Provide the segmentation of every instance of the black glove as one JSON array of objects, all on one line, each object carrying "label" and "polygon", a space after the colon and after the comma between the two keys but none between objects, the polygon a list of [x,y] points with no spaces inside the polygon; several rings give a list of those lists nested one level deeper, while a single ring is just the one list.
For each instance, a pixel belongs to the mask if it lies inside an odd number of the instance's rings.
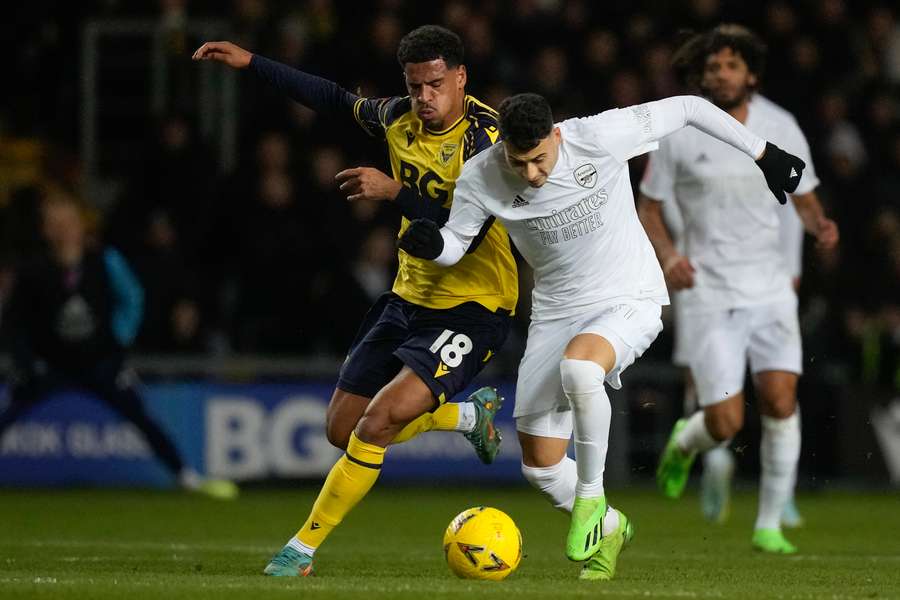
[{"label": "black glove", "polygon": [[768,186],[780,204],[786,204],[787,200],[786,194],[795,191],[799,184],[805,164],[803,160],[783,150],[767,141],[763,156],[755,162],[764,174]]},{"label": "black glove", "polygon": [[440,233],[440,227],[433,221],[426,219],[417,219],[412,221],[397,242],[398,247],[413,256],[429,260],[437,258],[443,250],[444,240]]}]

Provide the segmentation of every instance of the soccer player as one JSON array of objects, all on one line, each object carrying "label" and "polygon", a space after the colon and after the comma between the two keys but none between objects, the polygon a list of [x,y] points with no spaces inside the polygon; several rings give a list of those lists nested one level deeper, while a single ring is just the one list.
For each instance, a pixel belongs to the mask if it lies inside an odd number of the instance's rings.
[{"label": "soccer player", "polygon": [[[517,273],[505,229],[491,220],[477,233],[460,263],[450,271],[400,252],[399,271],[392,291],[381,298],[369,312],[343,366],[327,415],[326,429],[329,440],[347,452],[332,468],[305,524],[264,570],[266,574],[278,576],[309,575],[314,551],[376,482],[387,445],[408,439],[427,429],[463,431],[485,464],[494,461],[501,439],[492,422],[501,401],[492,388],[482,388],[461,404],[445,403],[473,379],[505,341],[517,299]],[[460,37],[443,27],[426,25],[409,32],[401,41],[397,53],[409,96],[378,99],[360,98],[332,82],[255,55],[228,42],[206,42],[194,53],[194,60],[215,60],[236,68],[246,68],[293,99],[320,112],[341,114],[354,119],[364,131],[387,141],[393,178],[373,168],[358,167],[336,174],[350,201],[363,199],[395,202],[403,216],[401,233],[412,219],[425,218],[442,225],[448,218],[456,180],[464,162],[492,145],[499,135],[495,111],[465,93],[466,76]]]},{"label": "soccer player", "polygon": [[[703,453],[703,467],[700,491],[701,512],[706,519],[715,523],[725,523],[729,515],[731,488],[735,467],[735,459],[727,445],[719,445]],[[691,348],[690,341],[685,334],[683,301],[679,298],[680,294],[676,291],[670,295],[673,310],[674,342],[672,356],[673,364],[682,369],[684,380],[683,410],[685,415],[689,416],[698,410],[696,386],[690,372],[688,355]],[[802,255],[804,227],[793,205],[789,204],[782,210],[777,211],[779,218],[779,236],[781,251],[792,278],[794,289],[798,289],[802,266]],[[684,223],[676,202],[661,202],[661,208],[663,221],[679,255],[684,253]],[[802,526],[803,519],[797,508],[792,493],[781,515],[781,525],[793,528]],[[639,198],[639,207],[644,202]]]},{"label": "soccer player", "polygon": [[[700,97],[680,96],[555,124],[548,102],[537,94],[520,94],[503,101],[498,112],[502,143],[472,159],[459,177],[449,222],[442,228],[427,220],[415,220],[399,240],[401,249],[449,267],[459,261],[485,222],[497,217],[534,271],[533,308],[525,353],[519,368],[514,415],[523,453],[523,475],[557,507],[572,514],[565,549],[570,560],[586,560],[580,578],[603,580],[614,576],[618,555],[634,533],[625,514],[607,505],[603,480],[611,414],[605,383],[619,389],[621,373],[645,351],[661,330],[661,306],[669,302],[664,277],[636,212],[626,161],[656,148],[659,140],[689,124],[733,146],[758,163],[776,196],[795,186],[804,163],[752,133],[728,115]],[[565,456],[574,427],[575,461]]]},{"label": "soccer player", "polygon": [[28,259],[16,272],[16,282],[9,302],[8,315],[11,330],[13,373],[8,390],[9,405],[0,414],[0,436],[17,419],[57,390],[74,387],[86,390],[132,423],[141,431],[153,452],[184,488],[220,499],[232,499],[238,495],[238,488],[230,481],[204,478],[183,462],[174,444],[143,408],[135,374],[124,365],[125,351],[137,334],[143,312],[143,290],[122,255],[113,248],[94,248],[88,242],[84,216],[79,200],[60,189],[50,187],[44,192],[41,206],[42,228],[48,250]]},{"label": "soccer player", "polygon": [[[689,344],[690,369],[696,383],[699,405],[703,410],[677,422],[660,461],[656,479],[664,495],[674,499],[682,494],[694,456],[730,440],[742,427],[744,416],[743,384],[748,360],[759,400],[762,423],[760,499],[752,542],[755,548],[770,553],[794,553],[797,549],[781,533],[780,518],[795,484],[800,448],[800,424],[796,409],[796,386],[802,365],[796,294],[780,246],[778,207],[763,201],[769,193],[753,162],[726,145],[686,129],[666,139],[651,159],[641,187],[640,214],[671,288],[681,291],[684,314],[681,324]],[[752,32],[737,25],[722,25],[688,40],[675,56],[675,61],[715,104],[757,133],[799,155],[809,166],[791,197],[805,227],[826,249],[838,243],[836,223],[826,218],[814,191],[818,181],[810,161],[808,144],[792,116],[769,101],[754,94],[762,69],[764,46]],[[660,202],[677,202],[684,219],[684,254],[677,252],[660,216]]]}]

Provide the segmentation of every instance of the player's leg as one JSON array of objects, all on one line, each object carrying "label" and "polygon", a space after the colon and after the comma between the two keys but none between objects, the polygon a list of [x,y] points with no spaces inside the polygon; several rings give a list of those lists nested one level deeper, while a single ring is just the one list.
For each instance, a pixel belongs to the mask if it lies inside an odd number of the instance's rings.
[{"label": "player's leg", "polygon": [[[790,495],[781,514],[780,521],[782,527],[791,529],[803,527],[805,521],[803,516],[796,504],[796,482],[790,491]],[[798,420],[802,425],[802,414],[798,403],[796,408],[796,412]]]},{"label": "player's leg", "polygon": [[[408,313],[410,305],[391,293],[386,293],[367,313],[341,371],[338,383],[328,408],[326,419],[326,434],[332,445],[345,450],[351,434],[364,413],[371,400],[384,385],[400,372],[403,362],[393,354],[407,338],[409,323]],[[393,443],[408,441],[423,432],[432,430],[457,431],[465,434],[471,432],[478,415],[478,408],[474,400],[459,403],[446,402],[433,412],[423,414],[400,432]]]},{"label": "player's leg", "polygon": [[[703,466],[700,498],[701,512],[707,520],[721,524],[727,520],[730,510],[731,488],[735,465],[734,457],[727,444],[722,444],[714,447],[703,454]],[[673,299],[674,327],[674,345],[672,359],[673,364],[681,368],[683,376],[683,413],[686,419],[694,414],[699,408],[698,394],[696,384],[690,369],[690,357],[695,345],[689,337],[693,330],[684,323],[685,317],[682,303]]]},{"label": "player's leg", "polygon": [[559,361],[571,336],[572,323],[561,321],[530,322],[526,349],[518,369],[514,415],[522,454],[522,473],[526,480],[548,500],[553,507],[571,515],[578,477],[575,461],[566,454],[572,434],[572,411],[562,389]]},{"label": "player's leg", "polygon": [[[414,420],[401,430],[391,444],[403,443],[427,431],[457,431],[465,434],[474,430],[478,417],[478,408],[476,404],[479,400],[475,397],[463,402],[448,402],[439,406],[434,412],[427,412]],[[326,434],[331,444],[345,451],[351,434],[371,402],[372,397],[352,393],[336,387],[326,412]]]},{"label": "player's leg", "polygon": [[687,418],[679,419],[674,426],[660,460],[656,475],[659,488],[666,497],[676,499],[683,493],[695,455],[725,444],[743,427],[744,408],[742,391],[746,366],[746,352],[749,336],[749,316],[739,309],[699,315],[687,315],[682,325],[691,329],[695,347],[691,357],[691,370],[697,389],[698,402],[702,409]]},{"label": "player's leg", "polygon": [[521,470],[526,480],[548,500],[553,507],[567,514],[571,514],[578,477],[575,461],[566,454],[572,431],[571,410],[561,411],[552,409],[543,413],[516,418],[517,431],[522,454]]},{"label": "player's leg", "polygon": [[[735,467],[734,457],[727,444],[723,443],[718,445],[703,453],[703,467],[700,498],[701,512],[706,519],[712,522],[722,524],[727,520],[730,510],[730,501],[732,481]],[[683,370],[684,378],[684,413],[687,418],[699,409],[696,384],[689,367],[685,366]]]},{"label": "player's leg", "polygon": [[436,406],[437,402],[430,387],[409,367],[403,367],[398,375],[379,391],[372,400],[349,439],[346,452],[331,469],[305,523],[283,549],[274,556],[263,572],[269,575],[284,576],[309,575],[312,571],[312,562],[315,551],[368,492],[378,478],[387,446],[400,430],[417,417]]},{"label": "player's leg", "polygon": [[460,431],[473,446],[480,460],[486,464],[492,463],[499,450],[502,437],[494,426],[494,418],[503,403],[494,388],[484,387],[471,394],[465,403],[458,403],[447,409],[448,401],[468,386],[491,359],[506,340],[510,325],[509,314],[492,312],[475,302],[469,302],[450,309],[440,310],[417,307],[412,311],[408,339],[395,351],[395,355],[418,374],[441,403],[440,407],[416,419],[400,432],[394,442],[404,441],[424,431],[441,429]]},{"label": "player's leg", "polygon": [[620,374],[646,350],[662,329],[661,307],[648,299],[623,303],[618,303],[589,316],[579,325],[577,333],[567,344],[560,366],[561,385],[572,410],[576,461],[578,480],[567,542],[567,556],[573,560],[583,560],[600,552],[601,540],[597,535],[608,510],[603,479],[608,445],[611,416],[611,408],[606,389],[607,380],[615,388],[621,387]]},{"label": "player's leg", "polygon": [[372,399],[372,396],[352,393],[336,387],[326,411],[326,418],[325,429],[327,438],[332,445],[342,450],[346,450],[351,435]]},{"label": "player's leg", "polygon": [[749,355],[754,384],[759,396],[762,430],[760,451],[761,469],[759,508],[752,544],[760,550],[777,553],[793,553],[797,550],[781,533],[780,523],[781,517],[795,486],[801,445],[801,433],[797,402],[797,382],[802,369],[802,348],[795,297],[790,301],[759,308],[756,312],[757,325],[750,340]]},{"label": "player's leg", "polygon": [[184,488],[202,493],[218,499],[234,499],[238,494],[238,490],[234,483],[226,480],[206,479],[184,464],[178,451],[169,437],[146,412],[137,389],[138,381],[136,374],[130,369],[123,367],[120,360],[108,360],[98,365],[89,373],[85,373],[83,378],[79,378],[84,386],[139,429],[157,458],[161,460]]},{"label": "player's leg", "polygon": [[730,503],[733,479],[735,470],[735,458],[727,443],[723,443],[714,447],[703,454],[703,466],[700,493],[701,512],[705,519],[713,523],[724,524],[730,515]]},{"label": "player's leg", "polygon": [[786,540],[781,532],[780,519],[794,489],[800,452],[801,436],[799,417],[796,411],[796,388],[798,376],[794,373],[775,371],[755,373],[754,381],[760,400],[762,431],[760,451],[761,473],[758,513],[754,528],[753,544],[760,550],[777,553],[795,553],[797,548]]},{"label": "player's leg", "polygon": [[606,373],[612,370],[616,360],[615,350],[606,338],[593,334],[579,334],[572,339],[566,349],[560,367],[562,386],[572,408],[577,475],[576,494],[567,542],[567,556],[572,560],[584,560],[596,552],[600,539],[598,535],[607,506],[603,482],[611,416],[611,408],[605,387]]},{"label": "player's leg", "polygon": [[[566,513],[571,513],[574,501],[578,477],[576,464],[566,453],[569,440],[561,437],[567,428],[570,436],[572,428],[571,411],[560,412],[553,410],[537,415],[517,418],[518,437],[522,451],[522,472],[526,479],[556,508]],[[633,527],[625,515],[611,506],[607,506],[601,524],[600,535],[601,539],[597,549],[584,565],[580,575],[581,579],[602,580],[611,579],[615,573],[618,556],[633,536]],[[527,431],[540,431],[546,435],[538,435]]]}]

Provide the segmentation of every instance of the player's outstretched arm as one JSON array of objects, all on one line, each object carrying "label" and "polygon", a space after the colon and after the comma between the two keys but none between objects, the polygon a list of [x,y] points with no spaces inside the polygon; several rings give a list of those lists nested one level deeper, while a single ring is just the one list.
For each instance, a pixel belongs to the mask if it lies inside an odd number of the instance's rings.
[{"label": "player's outstretched arm", "polygon": [[192,56],[192,60],[197,61],[207,61],[211,60],[223,63],[233,68],[240,69],[248,68],[253,54],[237,45],[227,41],[214,41],[212,42],[206,42],[197,49]]},{"label": "player's outstretched arm", "polygon": [[765,176],[769,188],[781,204],[786,203],[786,194],[794,191],[799,184],[805,164],[802,160],[759,137],[730,115],[703,98],[685,95],[668,98],[646,104],[649,110],[645,125],[651,130],[651,140],[658,140],[688,125],[692,126],[742,151],[755,160]]},{"label": "player's outstretched arm", "polygon": [[333,82],[250,52],[228,41],[205,42],[196,50],[191,59],[196,61],[213,60],[237,69],[247,69],[282,93],[296,101],[318,112],[333,112],[346,111],[350,116],[359,97],[342,88]]}]

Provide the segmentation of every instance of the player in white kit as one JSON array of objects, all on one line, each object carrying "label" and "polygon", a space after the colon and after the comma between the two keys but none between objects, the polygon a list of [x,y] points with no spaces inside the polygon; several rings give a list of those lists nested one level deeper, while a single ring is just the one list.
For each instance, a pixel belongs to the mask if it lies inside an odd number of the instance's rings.
[{"label": "player in white kit", "polygon": [[[687,128],[664,140],[651,159],[641,187],[640,214],[672,289],[681,290],[682,324],[701,411],[677,422],[660,462],[656,477],[664,495],[676,499],[683,491],[694,456],[728,441],[742,428],[744,415],[743,386],[748,360],[759,400],[762,420],[760,500],[752,542],[757,549],[774,553],[794,553],[797,549],[781,534],[780,517],[794,487],[800,448],[800,426],[796,408],[796,385],[803,366],[796,293],[781,249],[778,208],[767,201],[767,183],[751,160],[727,145]],[[764,47],[752,33],[740,26],[723,25],[690,40],[675,56],[695,78],[706,95],[753,131],[801,157],[809,165],[792,197],[803,226],[826,248],[838,241],[837,224],[826,218],[813,189],[818,185],[804,136],[791,115],[764,98],[752,95],[760,72]],[[662,221],[660,202],[677,202],[684,221],[684,254],[675,249]]]},{"label": "player in white kit", "polygon": [[[703,468],[700,489],[701,512],[707,520],[719,524],[726,522],[729,515],[731,488],[735,467],[735,459],[728,445],[718,445],[703,453]],[[672,363],[682,369],[684,380],[683,411],[688,417],[698,410],[696,387],[690,371],[689,352],[693,346],[685,332],[684,319],[684,302],[679,291],[670,294],[674,332]],[[785,210],[778,210],[780,248],[795,290],[799,288],[802,271],[803,239],[806,231],[792,203],[785,206]],[[663,221],[678,254],[684,255],[684,224],[677,202],[661,202]],[[780,517],[782,526],[794,528],[802,526],[804,521],[796,505],[793,490]],[[647,202],[646,196],[640,195],[638,201],[640,215]],[[760,94],[754,94],[754,100],[765,100]]]},{"label": "player in white kit", "polygon": [[[558,508],[572,513],[565,551],[571,560],[586,560],[580,578],[606,580],[614,575],[618,554],[634,533],[626,515],[607,506],[603,482],[611,409],[605,386],[620,387],[620,374],[645,351],[661,330],[661,306],[669,302],[664,278],[652,247],[637,217],[627,164],[630,158],[655,149],[663,137],[690,124],[724,141],[758,162],[777,196],[796,185],[805,163],[763,140],[707,101],[695,96],[676,97],[554,124],[548,102],[536,94],[520,94],[503,101],[498,112],[502,143],[470,160],[458,181],[448,223],[442,228],[427,220],[415,220],[397,242],[402,250],[447,266],[459,261],[486,221],[499,218],[534,273],[533,306],[526,350],[520,365],[514,414],[523,454],[523,475]],[[575,461],[565,456],[574,426]]]}]

